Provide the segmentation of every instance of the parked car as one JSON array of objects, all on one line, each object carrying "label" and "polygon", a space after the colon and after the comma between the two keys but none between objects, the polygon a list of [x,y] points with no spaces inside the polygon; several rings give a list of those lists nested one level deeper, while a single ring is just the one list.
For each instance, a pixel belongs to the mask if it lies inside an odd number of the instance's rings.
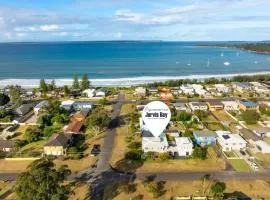
[{"label": "parked car", "polygon": [[91,156],[96,156],[101,152],[100,147],[102,145],[98,144],[94,144],[92,149],[91,152]]}]

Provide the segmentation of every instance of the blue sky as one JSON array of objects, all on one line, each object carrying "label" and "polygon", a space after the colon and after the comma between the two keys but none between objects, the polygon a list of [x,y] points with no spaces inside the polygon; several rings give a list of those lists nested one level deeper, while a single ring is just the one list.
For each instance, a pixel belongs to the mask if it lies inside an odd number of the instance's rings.
[{"label": "blue sky", "polygon": [[270,0],[56,0],[0,0],[0,42],[19,41],[72,41],[95,40],[157,40],[180,41],[207,41],[248,40],[270,40]]}]

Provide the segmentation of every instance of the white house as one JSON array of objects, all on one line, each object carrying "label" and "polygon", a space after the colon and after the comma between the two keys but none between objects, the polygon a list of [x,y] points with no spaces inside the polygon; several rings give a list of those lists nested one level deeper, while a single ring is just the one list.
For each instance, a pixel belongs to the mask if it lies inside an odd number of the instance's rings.
[{"label": "white house", "polygon": [[96,97],[105,97],[106,95],[106,91],[101,89],[99,90],[97,90],[96,93]]},{"label": "white house", "polygon": [[231,92],[231,89],[227,86],[223,84],[215,84],[215,87],[217,92],[226,93],[226,94]]},{"label": "white house", "polygon": [[178,131],[168,132],[171,136],[175,137],[175,142],[171,141],[172,142],[168,142],[167,138],[166,133],[163,132],[159,137],[154,137],[152,134],[145,125],[142,119],[140,117],[140,126],[142,133],[142,150],[145,152],[152,152],[163,153],[168,152],[173,154],[173,155],[177,154],[179,156],[189,156],[192,154],[193,150],[193,145],[192,141],[188,138],[183,137],[179,137],[179,133]]},{"label": "white house", "polygon": [[218,137],[217,138],[218,144],[222,147],[220,148],[224,151],[240,150],[244,150],[246,148],[247,144],[247,143],[240,135],[236,134],[232,134],[228,131],[216,131]]},{"label": "white house", "polygon": [[252,82],[253,88],[256,93],[263,94],[269,94],[270,92],[270,91],[264,84],[257,82]]},{"label": "white house", "polygon": [[189,105],[192,111],[199,110],[207,111],[208,109],[208,107],[206,103],[204,102],[190,102]]},{"label": "white house", "polygon": [[227,111],[236,111],[240,109],[238,108],[239,106],[237,102],[235,101],[221,101],[221,104],[222,102],[224,106],[224,110]]},{"label": "white house", "polygon": [[46,100],[44,100],[40,102],[34,107],[34,112],[37,114],[43,107],[48,105],[48,101]]},{"label": "white house", "polygon": [[67,101],[62,101],[60,106],[66,110],[69,111],[73,108],[73,105],[75,102],[71,100],[65,100]]},{"label": "white house", "polygon": [[193,87],[191,86],[193,85],[188,84],[180,86],[180,90],[182,94],[183,93],[187,95],[194,95],[194,91],[195,92]]},{"label": "white house", "polygon": [[87,89],[82,92],[83,96],[89,97],[92,98],[90,97],[95,97],[96,95],[96,90],[94,89]]},{"label": "white house", "polygon": [[173,103],[173,105],[177,111],[182,111],[191,112],[191,109],[187,107],[186,103]]},{"label": "white house", "polygon": [[154,88],[149,88],[148,91],[149,94],[158,94],[158,89]]},{"label": "white house", "polygon": [[257,149],[262,153],[270,153],[270,145],[265,142],[266,141],[259,140],[255,142]]},{"label": "white house", "polygon": [[160,153],[167,152],[168,150],[169,145],[165,134],[162,134],[158,137],[154,137],[151,132],[145,130],[145,131],[142,132],[142,148],[144,152],[156,152]]},{"label": "white house", "polygon": [[236,91],[240,92],[244,92],[247,91],[252,90],[252,85],[248,82],[235,82],[233,83],[233,87]]},{"label": "white house", "polygon": [[92,109],[92,103],[87,101],[77,101],[73,103],[73,108],[78,111],[81,110],[88,110],[88,111]]},{"label": "white house", "polygon": [[175,140],[177,152],[179,156],[191,156],[193,151],[193,144],[190,138],[186,137],[176,137]]},{"label": "white house", "polygon": [[146,94],[146,88],[141,87],[137,87],[135,90],[134,95],[143,96],[147,95]]}]

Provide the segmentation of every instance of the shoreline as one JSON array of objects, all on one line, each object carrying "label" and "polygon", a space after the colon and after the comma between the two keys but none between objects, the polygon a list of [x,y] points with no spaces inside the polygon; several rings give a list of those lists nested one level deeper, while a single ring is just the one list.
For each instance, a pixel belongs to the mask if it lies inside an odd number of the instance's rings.
[{"label": "shoreline", "polygon": [[[117,87],[127,87],[140,85],[152,83],[157,82],[164,82],[170,80],[191,79],[195,79],[203,81],[204,79],[213,78],[219,78],[217,79],[226,78],[230,78],[238,76],[243,76],[266,75],[270,75],[270,69],[269,71],[255,72],[243,73],[221,74],[196,75],[174,76],[161,76],[157,77],[153,76],[129,77],[125,78],[98,79],[90,79],[91,83],[92,86]],[[0,79],[0,88],[2,88],[9,85],[19,85],[24,88],[34,88],[39,86],[40,79],[18,79],[14,78],[14,79],[10,78],[12,79]],[[54,79],[48,78],[44,80],[49,83],[53,80],[55,80],[56,85],[62,87],[60,86],[68,85],[68,86],[72,85],[73,78],[60,78]]]},{"label": "shoreline", "polygon": [[230,46],[226,46],[210,45],[196,45],[199,47],[204,47],[208,48],[206,47],[213,48],[219,48],[226,49],[230,48],[233,49],[237,49],[241,51],[252,53],[266,55],[270,55],[270,52],[266,51],[260,51],[250,50],[238,47]]}]

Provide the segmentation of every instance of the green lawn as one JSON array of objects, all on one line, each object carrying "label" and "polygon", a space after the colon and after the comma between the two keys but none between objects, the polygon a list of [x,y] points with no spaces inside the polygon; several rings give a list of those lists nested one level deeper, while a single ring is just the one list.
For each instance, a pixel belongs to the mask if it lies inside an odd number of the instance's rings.
[{"label": "green lawn", "polygon": [[252,170],[248,164],[247,164],[245,160],[241,159],[230,159],[229,161],[232,166],[236,171],[243,172],[251,172]]}]

